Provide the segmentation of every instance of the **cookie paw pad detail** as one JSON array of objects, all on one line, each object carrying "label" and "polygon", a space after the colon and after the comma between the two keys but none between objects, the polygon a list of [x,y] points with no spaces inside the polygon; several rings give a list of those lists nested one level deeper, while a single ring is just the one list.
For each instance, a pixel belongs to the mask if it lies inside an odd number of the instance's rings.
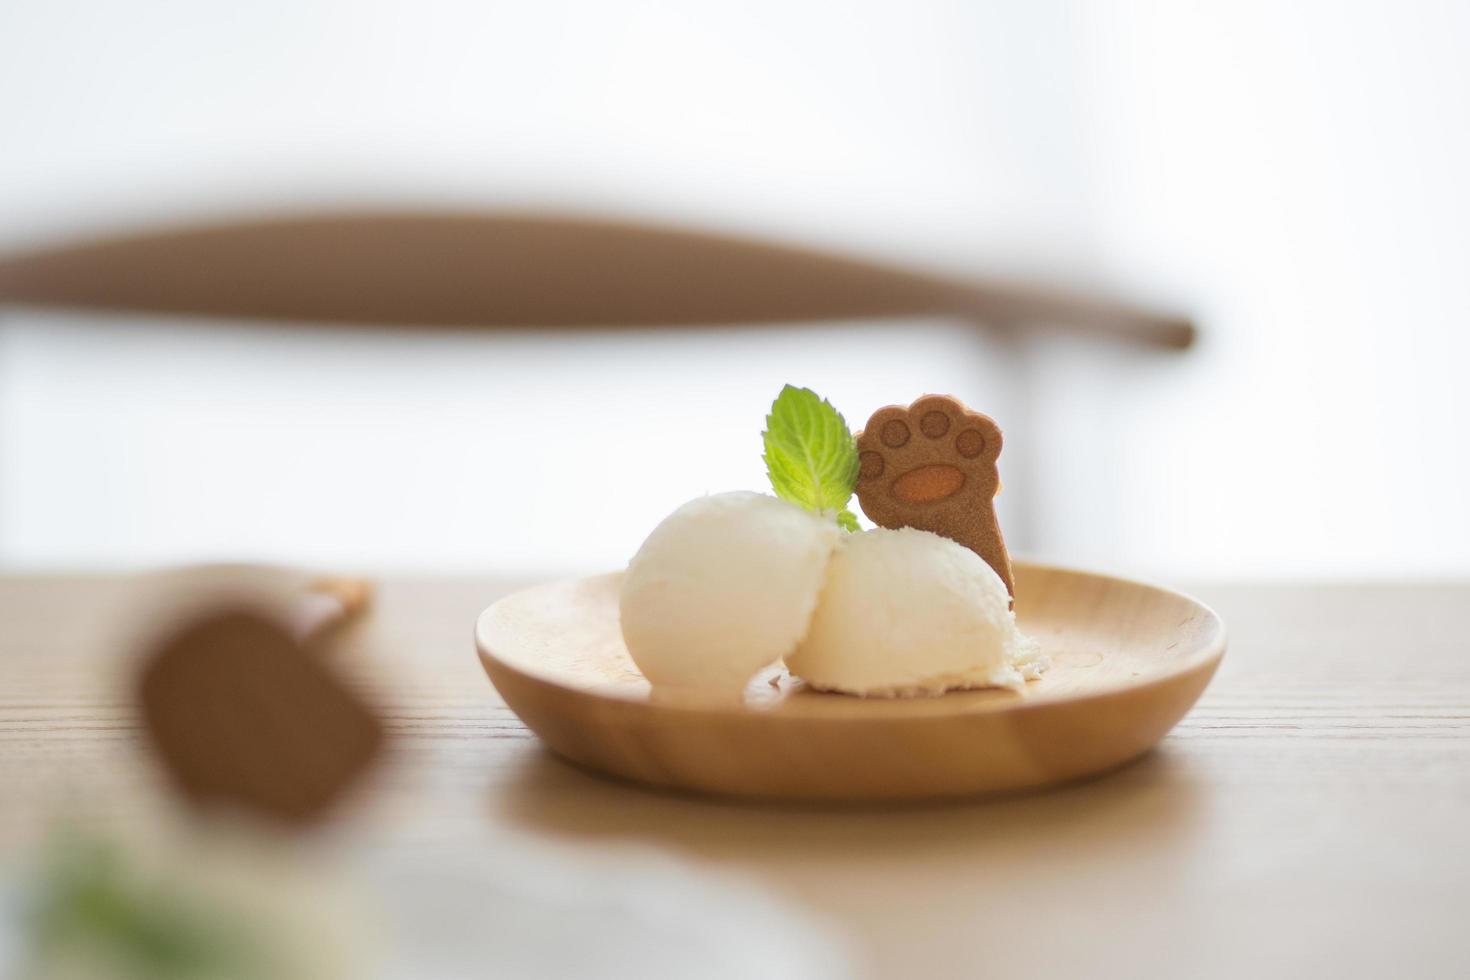
[{"label": "cookie paw pad detail", "polygon": [[891,406],[876,411],[857,438],[860,465],[857,492],[863,511],[882,527],[913,527],[944,535],[982,555],[1014,594],[1009,560],[994,512],[993,499],[1000,485],[996,465],[1002,444],[1001,431],[990,417],[970,411],[954,398],[928,395],[907,407]]}]

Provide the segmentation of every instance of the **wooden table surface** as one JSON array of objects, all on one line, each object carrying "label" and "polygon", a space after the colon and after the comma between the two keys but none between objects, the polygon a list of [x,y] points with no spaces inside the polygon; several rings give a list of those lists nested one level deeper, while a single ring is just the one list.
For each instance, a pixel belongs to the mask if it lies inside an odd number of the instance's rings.
[{"label": "wooden table surface", "polygon": [[[1470,585],[1203,586],[1194,591],[1222,613],[1231,631],[1230,652],[1204,699],[1153,754],[1111,776],[1035,796],[893,810],[771,808],[653,794],[586,774],[550,757],[499,701],[477,664],[470,635],[475,615],[512,584],[495,580],[419,579],[384,583],[376,609],[340,656],[388,713],[397,751],[354,817],[366,834],[473,845],[528,836],[574,849],[633,839],[709,866],[739,870],[830,919],[851,941],[865,977],[1470,977]],[[0,849],[12,854],[35,843],[58,814],[78,810],[112,822],[145,821],[163,806],[157,775],[142,756],[127,694],[128,650],[120,649],[115,627],[129,591],[121,578],[0,577]]]}]

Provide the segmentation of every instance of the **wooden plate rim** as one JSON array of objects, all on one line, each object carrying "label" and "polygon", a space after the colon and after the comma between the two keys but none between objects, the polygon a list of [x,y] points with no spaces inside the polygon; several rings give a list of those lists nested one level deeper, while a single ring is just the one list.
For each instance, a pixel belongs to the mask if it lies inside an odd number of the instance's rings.
[{"label": "wooden plate rim", "polygon": [[[1081,692],[1040,695],[1001,705],[956,698],[954,711],[905,715],[894,712],[894,706],[906,704],[932,705],[937,699],[867,699],[838,695],[853,704],[870,704],[882,706],[873,716],[875,720],[935,719],[1052,709],[1063,705],[1074,706],[1177,682],[1181,678],[1203,670],[1213,675],[1228,646],[1225,621],[1214,609],[1191,594],[1154,583],[1059,565],[1015,560],[1017,571],[1104,580],[1171,596],[1194,607],[1204,618],[1200,628],[1203,639],[1198,649],[1186,652],[1167,668],[1139,681],[1123,680]],[[764,718],[772,723],[798,720],[804,724],[825,721],[851,723],[852,716],[797,715],[774,713],[765,708],[691,700],[663,699],[654,701],[645,696],[630,696],[563,683],[557,673],[531,671],[494,653],[488,634],[493,614],[502,604],[534,592],[584,582],[621,577],[621,571],[550,581],[503,596],[480,613],[475,625],[475,640],[480,661],[494,683],[494,670],[505,670],[529,682],[555,689],[561,694],[595,701],[673,713],[687,712],[706,718],[713,715],[729,719]]]}]

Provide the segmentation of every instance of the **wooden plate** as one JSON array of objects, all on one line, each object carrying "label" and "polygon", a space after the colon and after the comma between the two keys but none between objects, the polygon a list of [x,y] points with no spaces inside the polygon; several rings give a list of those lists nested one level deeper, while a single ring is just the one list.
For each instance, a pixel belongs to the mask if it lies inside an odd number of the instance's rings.
[{"label": "wooden plate", "polygon": [[750,798],[861,801],[930,798],[1032,789],[1105,771],[1143,754],[1184,715],[1202,693],[1225,651],[1225,626],[1212,610],[1187,595],[1133,581],[1017,562],[1016,610],[1021,629],[1041,641],[1053,667],[1023,693],[994,690],[949,693],[937,698],[881,700],[815,692],[777,667],[768,668],[751,683],[742,706],[651,701],[649,685],[636,670],[620,637],[617,596],[620,574],[559,582],[507,596],[481,614],[476,632],[480,658],[491,680],[512,710],[559,755],[593,769],[654,786]]}]

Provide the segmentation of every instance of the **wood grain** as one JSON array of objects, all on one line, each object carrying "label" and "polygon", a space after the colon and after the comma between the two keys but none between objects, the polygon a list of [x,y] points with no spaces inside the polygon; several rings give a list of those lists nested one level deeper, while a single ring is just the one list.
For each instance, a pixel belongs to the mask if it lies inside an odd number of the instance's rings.
[{"label": "wood grain", "polygon": [[[1042,793],[982,802],[857,809],[739,805],[653,792],[589,775],[552,757],[496,696],[475,656],[469,628],[481,609],[526,581],[422,578],[384,581],[372,611],[336,660],[386,711],[393,758],[344,830],[370,842],[423,841],[473,848],[550,842],[573,853],[635,842],[716,870],[741,873],[828,918],[852,944],[868,978],[1055,977],[1145,978],[1453,977],[1470,975],[1470,950],[1461,921],[1470,893],[1470,585],[1459,583],[1297,585],[1184,583],[1230,623],[1230,654],[1196,707],[1146,757],[1112,775]],[[127,701],[128,650],[117,644],[114,623],[126,607],[130,583],[115,577],[0,577],[0,853],[18,858],[63,816],[126,824],[154,822],[165,798]]]},{"label": "wood grain", "polygon": [[774,666],[755,678],[740,706],[657,699],[625,650],[618,623],[619,574],[572,580],[517,593],[496,603],[481,616],[476,637],[485,670],[512,709],[560,755],[589,767],[655,786],[758,799],[874,801],[919,799],[1014,791],[1049,785],[1114,768],[1146,751],[1185,714],[1204,688],[1224,652],[1224,626],[1211,610],[1181,594],[1107,577],[1019,563],[1018,621],[1054,660],[1052,669],[1023,693],[993,689],[907,699],[866,699],[816,692]]}]

